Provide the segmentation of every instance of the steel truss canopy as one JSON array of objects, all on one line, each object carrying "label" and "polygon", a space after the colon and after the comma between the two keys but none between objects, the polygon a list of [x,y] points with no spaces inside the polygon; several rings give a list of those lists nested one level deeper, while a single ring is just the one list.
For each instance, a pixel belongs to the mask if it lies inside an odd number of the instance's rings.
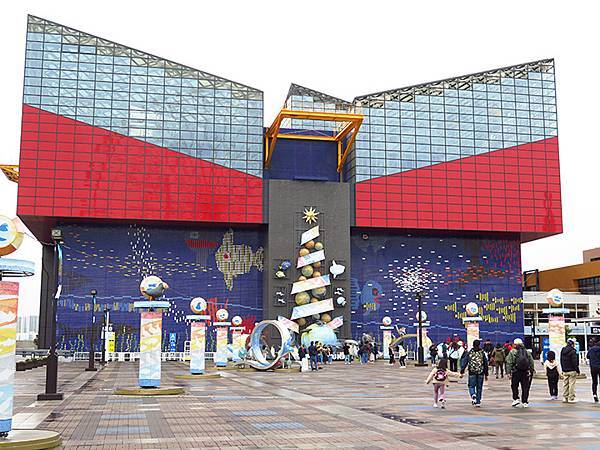
[{"label": "steel truss canopy", "polygon": [[6,177],[8,180],[13,182],[18,183],[19,179],[19,166],[17,165],[6,165],[2,164],[1,166],[0,164],[0,169]]},{"label": "steel truss canopy", "polygon": [[[282,109],[274,120],[272,124],[265,133],[265,151],[264,166],[268,169],[278,139],[290,139],[313,140],[337,142],[338,158],[337,172],[340,173],[351,149],[363,120],[363,115],[359,114]],[[313,121],[334,122],[339,125],[334,132],[318,131],[311,129],[299,129],[295,127],[291,129],[284,126],[286,121],[304,121]]]}]

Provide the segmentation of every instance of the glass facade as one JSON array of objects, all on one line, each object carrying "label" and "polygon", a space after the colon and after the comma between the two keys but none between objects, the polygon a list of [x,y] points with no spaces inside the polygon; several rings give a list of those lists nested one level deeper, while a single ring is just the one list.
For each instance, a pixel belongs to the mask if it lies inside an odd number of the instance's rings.
[{"label": "glass facade", "polygon": [[577,280],[579,288],[579,292],[583,294],[596,295],[600,295],[600,275],[595,277],[583,278]]},{"label": "glass facade", "polygon": [[35,17],[30,16],[27,33],[21,163],[23,182],[20,186],[20,213],[35,215],[146,218],[227,222],[262,222],[263,93],[258,90]]},{"label": "glass facade", "polygon": [[357,139],[349,178],[356,182],[480,154],[500,149],[508,148],[557,136],[556,98],[553,60],[549,60],[398,90],[358,97],[354,104],[360,106],[365,117]]}]

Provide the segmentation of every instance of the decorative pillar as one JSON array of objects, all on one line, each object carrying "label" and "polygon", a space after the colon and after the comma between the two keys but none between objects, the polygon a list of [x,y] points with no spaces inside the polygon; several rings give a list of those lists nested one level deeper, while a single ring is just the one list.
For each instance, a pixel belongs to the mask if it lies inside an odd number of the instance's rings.
[{"label": "decorative pillar", "polygon": [[465,309],[467,316],[462,319],[464,325],[466,329],[467,337],[467,348],[469,351],[472,347],[475,340],[479,339],[479,324],[482,320],[479,314],[479,309],[478,305],[474,302],[469,302],[465,307]]},{"label": "decorative pillar", "polygon": [[390,355],[390,351],[389,347],[392,341],[392,331],[395,327],[391,326],[392,320],[389,316],[385,316],[382,320],[382,324],[380,328],[383,332],[382,347],[383,345],[383,355],[384,359],[388,359],[389,361]]},{"label": "decorative pillar", "polygon": [[2,314],[2,318],[0,322],[0,433],[4,434],[10,432],[12,428],[13,402],[13,391],[15,367],[16,334],[19,284],[15,282],[0,281],[0,311]]},{"label": "decorative pillar", "polygon": [[213,359],[216,367],[226,367],[228,359],[227,351],[228,341],[228,329],[231,323],[226,321],[229,316],[227,309],[219,309],[216,314],[217,322],[212,323],[216,330],[216,351]]},{"label": "decorative pillar", "polygon": [[549,350],[554,351],[559,358],[561,350],[566,344],[565,319],[565,315],[569,313],[569,309],[562,306],[564,302],[563,293],[558,289],[553,289],[547,293],[546,299],[550,307],[542,310],[543,314],[548,314],[549,318],[548,328],[549,342]]},{"label": "decorative pillar", "polygon": [[141,313],[140,332],[140,349],[139,372],[139,386],[142,388],[155,388],[160,386],[161,380],[161,360],[162,326],[162,311],[169,308],[170,303],[166,301],[139,301],[134,303],[134,308],[140,309]]},{"label": "decorative pillar", "polygon": [[206,335],[206,321],[211,319],[209,315],[189,315],[185,318],[191,321],[190,344],[190,375],[197,375],[204,374],[205,370],[205,357]]}]

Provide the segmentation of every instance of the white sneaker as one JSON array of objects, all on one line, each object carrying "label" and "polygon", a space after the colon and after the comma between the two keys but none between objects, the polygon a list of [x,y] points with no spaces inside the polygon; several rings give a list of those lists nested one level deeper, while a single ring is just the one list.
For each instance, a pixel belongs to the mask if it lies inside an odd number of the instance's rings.
[{"label": "white sneaker", "polygon": [[471,396],[472,404],[473,405],[477,404],[476,403],[476,396],[474,395]]},{"label": "white sneaker", "polygon": [[438,408],[438,404],[437,403],[433,403],[433,407],[436,408]]},{"label": "white sneaker", "polygon": [[441,400],[440,405],[441,409],[445,409],[446,405],[446,400],[444,399],[445,400]]},{"label": "white sneaker", "polygon": [[578,403],[578,400],[576,399],[572,399],[574,400],[569,400],[569,403],[573,404]]},{"label": "white sneaker", "polygon": [[477,403],[474,405],[476,408],[480,408],[481,407],[481,403]]},{"label": "white sneaker", "polygon": [[523,403],[522,406],[524,408],[528,408],[529,406],[529,404],[527,403]]},{"label": "white sneaker", "polygon": [[565,403],[569,403],[568,399],[564,398],[562,402]]},{"label": "white sneaker", "polygon": [[520,400],[516,399],[518,400],[513,400],[512,404],[511,405],[512,407],[516,407],[520,405]]}]

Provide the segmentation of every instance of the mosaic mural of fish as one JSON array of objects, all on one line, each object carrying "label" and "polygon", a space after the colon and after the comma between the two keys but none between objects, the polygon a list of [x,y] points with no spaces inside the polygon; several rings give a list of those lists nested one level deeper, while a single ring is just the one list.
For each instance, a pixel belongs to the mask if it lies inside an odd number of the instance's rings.
[{"label": "mosaic mural of fish", "polygon": [[254,265],[257,269],[262,272],[264,265],[264,250],[261,246],[254,253],[251,247],[245,244],[234,244],[234,235],[233,230],[229,229],[223,237],[222,243],[215,254],[216,264],[218,269],[223,275],[226,286],[230,292],[233,288],[233,281],[235,277],[248,273]]}]

